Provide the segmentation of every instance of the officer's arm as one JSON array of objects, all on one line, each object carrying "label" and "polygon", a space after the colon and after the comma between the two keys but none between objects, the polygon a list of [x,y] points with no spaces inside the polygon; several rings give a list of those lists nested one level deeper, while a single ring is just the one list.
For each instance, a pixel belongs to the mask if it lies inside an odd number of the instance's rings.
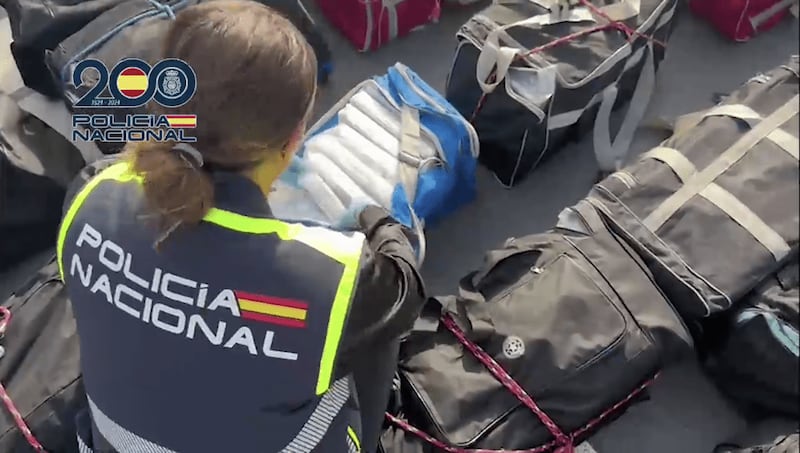
[{"label": "officer's arm", "polygon": [[416,269],[414,252],[407,236],[407,230],[390,217],[385,211],[379,208],[367,208],[359,217],[360,230],[365,232],[368,243],[363,252],[359,279],[339,352],[336,376],[340,377],[349,374],[354,360],[369,360],[361,352],[369,349],[374,350],[375,344],[387,344],[401,337],[411,329],[425,301],[425,292],[422,279]]},{"label": "officer's arm", "polygon": [[65,197],[62,212],[66,213],[74,198],[89,180],[101,171],[119,161],[119,155],[109,155],[90,164],[84,167],[78,175],[73,180],[67,188],[66,196]]}]

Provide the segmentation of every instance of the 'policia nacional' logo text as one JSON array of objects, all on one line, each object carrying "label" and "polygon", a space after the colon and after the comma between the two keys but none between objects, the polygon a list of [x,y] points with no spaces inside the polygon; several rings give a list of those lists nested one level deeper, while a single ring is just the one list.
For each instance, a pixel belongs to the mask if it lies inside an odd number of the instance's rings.
[{"label": "'policia nacional' logo text", "polygon": [[[192,142],[197,140],[187,133],[197,127],[197,117],[193,114],[160,114],[132,113],[152,100],[167,109],[183,106],[193,97],[197,87],[196,74],[187,63],[178,59],[165,59],[152,66],[140,59],[128,58],[119,62],[110,71],[102,61],[94,59],[81,60],[73,69],[71,81],[76,90],[87,91],[74,104],[75,113],[72,117],[72,140],[113,142],[164,141]],[[96,79],[86,75],[96,75]]]},{"label": "'policia nacional' logo text", "polygon": [[[140,267],[135,274],[131,269],[134,256],[113,241],[103,238],[98,230],[86,222],[75,243],[77,249],[88,247],[97,251],[97,265],[83,262],[77,252],[69,258],[69,274],[74,277],[91,293],[103,299],[121,311],[160,330],[192,340],[202,339],[222,348],[243,350],[254,356],[262,355],[268,358],[295,361],[299,354],[275,348],[276,332],[269,327],[261,335],[257,325],[273,325],[285,328],[302,329],[306,327],[307,304],[303,302],[226,289],[209,294],[209,285],[165,271],[157,267],[142,273]],[[231,321],[219,321],[214,325],[197,312],[199,308],[209,312],[221,311],[230,313]]]}]

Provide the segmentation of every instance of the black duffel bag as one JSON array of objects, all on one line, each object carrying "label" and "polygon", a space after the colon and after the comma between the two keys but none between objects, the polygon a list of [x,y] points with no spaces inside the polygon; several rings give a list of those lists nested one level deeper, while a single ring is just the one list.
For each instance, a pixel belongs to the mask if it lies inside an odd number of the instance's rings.
[{"label": "black duffel bag", "polygon": [[41,93],[51,97],[59,97],[60,89],[50,76],[45,63],[45,52],[54,48],[65,38],[80,30],[83,26],[108,9],[127,0],[0,0],[0,6],[5,9],[9,17],[12,38],[11,51],[25,85]]},{"label": "black duffel bag", "polygon": [[743,300],[727,320],[727,329],[722,347],[708,361],[711,372],[723,391],[746,408],[784,414],[795,417],[800,416],[800,344],[798,336],[798,326],[800,322],[800,268],[796,257],[777,273],[769,278]]},{"label": "black duffel bag", "polygon": [[[75,423],[75,414],[88,407],[80,373],[79,346],[75,320],[65,288],[59,277],[57,262],[54,258],[3,304],[1,325],[5,330],[2,339],[3,354],[0,360],[0,378],[4,393],[4,408],[0,408],[0,452],[21,453],[39,451],[38,444],[50,453],[78,453]],[[16,411],[20,418],[16,420],[12,411]]]},{"label": "black duffel bag", "polygon": [[[570,230],[592,228],[587,232],[560,230],[508,240],[503,248],[488,253],[481,268],[462,279],[458,296],[431,300],[401,350],[399,408],[390,418],[395,426],[385,432],[381,442],[384,453],[415,453],[439,451],[447,447],[462,449],[518,450],[547,446],[557,451],[587,436],[636,399],[664,366],[689,350],[690,334],[635,253],[611,234],[595,213],[592,225],[570,226]],[[574,208],[591,211],[590,205],[583,203]]]},{"label": "black duffel bag", "polygon": [[[473,124],[481,140],[480,160],[503,185],[510,187],[520,182],[543,161],[557,153],[566,142],[592,129],[595,154],[600,171],[609,172],[624,162],[635,131],[646,110],[655,82],[655,71],[665,55],[665,45],[669,38],[679,2],[674,0],[586,0],[565,2],[549,0],[498,0],[470,19],[457,33],[458,45],[446,89],[446,98]],[[612,135],[610,120],[611,109],[628,101],[629,106],[616,136]],[[568,4],[568,10],[560,8]]]},{"label": "black duffel bag", "polygon": [[[120,59],[136,57],[149,61],[155,60],[161,47],[158,43],[169,20],[169,9],[176,11],[198,1],[192,0],[167,0],[148,2],[137,2],[133,0],[0,0],[0,5],[8,12],[12,33],[12,52],[24,82],[27,86],[51,97],[60,97],[64,89],[65,74],[71,70],[66,64],[76,59],[101,57],[111,69]],[[285,14],[303,33],[317,54],[320,81],[325,83],[332,69],[332,57],[328,44],[300,0],[257,0]],[[161,26],[140,28],[140,24],[155,21],[163,22]],[[123,21],[130,21],[125,27],[121,26]],[[160,14],[150,14],[160,9]],[[121,32],[124,36],[120,38],[116,34]],[[101,49],[111,45],[111,50]],[[126,3],[137,3],[132,7]]]},{"label": "black duffel bag", "polygon": [[7,269],[29,256],[55,245],[56,231],[62,215],[62,206],[67,186],[84,165],[84,161],[90,161],[101,154],[91,142],[72,142],[68,141],[70,124],[68,112],[62,103],[50,100],[28,88],[24,87],[10,94],[0,93],[0,271]]}]

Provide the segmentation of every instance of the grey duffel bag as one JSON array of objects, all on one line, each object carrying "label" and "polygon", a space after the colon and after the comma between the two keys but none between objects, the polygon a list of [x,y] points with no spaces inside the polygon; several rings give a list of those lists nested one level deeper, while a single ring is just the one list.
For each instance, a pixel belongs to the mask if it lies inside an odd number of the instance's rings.
[{"label": "grey duffel bag", "polygon": [[676,122],[674,135],[657,147],[643,154],[637,162],[603,180],[591,190],[589,200],[610,222],[615,230],[641,253],[663,290],[686,318],[697,320],[729,309],[768,275],[776,271],[797,252],[799,223],[798,168],[798,81],[798,57],[793,57],[787,64],[753,78],[712,109],[682,117]]},{"label": "grey duffel bag", "polygon": [[[655,81],[655,68],[663,58],[678,3],[678,0],[590,0],[575,2],[567,9],[558,9],[567,1],[551,0],[499,0],[470,19],[457,33],[458,45],[446,89],[446,97],[475,127],[481,140],[480,161],[507,187],[518,183],[543,160],[580,132],[594,126],[594,146],[599,168],[610,173],[625,157],[637,126],[646,110]],[[609,119],[613,107],[629,101],[630,107],[616,137],[611,137]]]}]

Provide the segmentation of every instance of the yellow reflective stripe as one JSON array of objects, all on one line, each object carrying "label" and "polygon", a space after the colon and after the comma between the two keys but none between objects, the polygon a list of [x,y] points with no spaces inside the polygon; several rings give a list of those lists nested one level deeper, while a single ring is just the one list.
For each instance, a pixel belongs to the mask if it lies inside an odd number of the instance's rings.
[{"label": "yellow reflective stripe", "polygon": [[361,451],[361,447],[360,442],[353,428],[349,426],[347,428],[347,433],[350,438],[354,444],[356,448],[356,449],[359,453]]},{"label": "yellow reflective stripe", "polygon": [[364,237],[361,233],[355,233],[350,236],[321,227],[310,227],[300,224],[287,223],[275,219],[255,218],[213,207],[204,217],[204,221],[235,231],[254,234],[277,234],[281,240],[294,240],[305,244],[333,259],[345,265],[351,260],[354,250],[358,248],[359,256]]},{"label": "yellow reflective stripe", "polygon": [[[316,389],[318,395],[325,393],[330,387],[336,357],[357,279],[364,238],[364,234],[356,233],[348,235],[320,227],[310,227],[300,224],[287,223],[275,219],[255,218],[216,208],[212,208],[203,220],[233,231],[254,234],[275,234],[282,240],[292,240],[303,243],[344,265],[344,269],[331,308],[326,335],[319,367]],[[130,163],[120,162],[109,167],[98,174],[85,185],[76,196],[65,216],[59,232],[57,247],[59,269],[63,281],[64,275],[62,253],[67,232],[72,223],[77,212],[93,189],[103,180],[114,180],[120,182],[136,181],[142,183],[143,177],[130,172]]]},{"label": "yellow reflective stripe", "polygon": [[335,362],[347,315],[354,291],[355,284],[357,279],[362,246],[360,243],[358,250],[344,265],[344,269],[336,293],[330,315],[326,337],[320,362],[319,372],[316,390],[317,395],[326,392],[330,385],[332,379]]},{"label": "yellow reflective stripe", "polygon": [[128,174],[129,165],[126,161],[110,166],[88,181],[80,191],[75,196],[62,220],[57,239],[57,260],[61,279],[64,280],[63,249],[67,233],[74,220],[76,214],[94,188],[105,180],[118,180],[122,181],[126,180],[126,173],[128,181],[136,176]]}]

